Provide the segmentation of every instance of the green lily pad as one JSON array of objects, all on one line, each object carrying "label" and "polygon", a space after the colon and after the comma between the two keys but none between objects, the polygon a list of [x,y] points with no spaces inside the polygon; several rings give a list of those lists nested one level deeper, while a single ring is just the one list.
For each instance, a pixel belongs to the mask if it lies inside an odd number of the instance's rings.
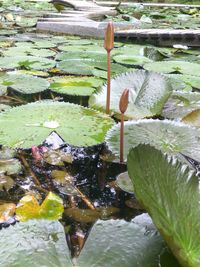
[{"label": "green lily pad", "polygon": [[44,90],[48,89],[49,85],[49,83],[47,80],[33,76],[24,74],[17,74],[13,73],[13,74],[10,73],[9,75],[4,81],[5,84],[8,84],[9,87],[16,91],[20,93],[27,94],[32,94],[44,91]]},{"label": "green lily pad", "polygon": [[[192,87],[189,83],[185,83],[180,77],[180,76],[184,76],[185,75],[171,74],[165,74],[166,76],[170,78],[172,87],[173,88],[173,92],[174,91],[191,92],[193,88]],[[194,75],[193,77],[195,77]]]},{"label": "green lily pad", "polygon": [[57,93],[69,95],[86,96],[90,96],[91,94],[95,92],[96,88],[100,86],[103,82],[100,79],[92,77],[71,77],[65,76],[67,77],[61,77],[63,78],[58,77],[53,78],[53,82],[51,84],[49,89]]},{"label": "green lily pad", "polygon": [[67,45],[74,45],[72,46],[79,45],[77,46],[83,45],[87,45],[85,46],[91,45],[93,44],[95,40],[84,39],[82,38],[80,39],[76,39],[72,40],[74,39],[68,40],[67,41]]},{"label": "green lily pad", "polygon": [[184,82],[187,86],[192,87],[196,89],[199,89],[200,91],[200,77],[196,76],[189,75],[185,75],[171,74],[170,77],[177,79],[178,79]]},{"label": "green lily pad", "polygon": [[133,185],[131,180],[128,174],[128,172],[122,172],[124,173],[120,173],[117,177],[116,181],[118,186],[124,191],[130,193],[134,193]]},{"label": "green lily pad", "polygon": [[2,35],[3,37],[3,35],[7,36],[14,35],[18,33],[17,30],[5,29],[0,29],[0,37]]},{"label": "green lily pad", "polygon": [[94,226],[79,257],[77,261],[78,266],[99,266],[122,267],[120,266],[128,267],[139,266],[158,267],[159,265],[158,255],[161,251],[162,246],[162,242],[159,236],[155,234],[155,231],[150,231],[148,234],[146,228],[136,224],[118,220],[102,221],[99,220]]},{"label": "green lily pad", "polygon": [[11,108],[9,105],[1,104],[0,105],[0,112],[4,111]]},{"label": "green lily pad", "polygon": [[27,52],[28,55],[39,57],[52,57],[56,55],[56,52],[49,49],[37,49],[31,48],[33,49],[29,49]]},{"label": "green lily pad", "polygon": [[6,94],[7,92],[7,86],[5,86],[1,84],[0,85],[0,96],[2,96]]},{"label": "green lily pad", "polygon": [[[126,267],[138,266],[159,267],[159,255],[163,248],[163,242],[159,235],[156,234],[155,230],[147,232],[146,228],[136,224],[118,220],[101,221],[99,220],[94,226],[77,261],[77,265],[81,267],[90,266],[100,266],[121,267],[122,265]],[[21,222],[7,229],[3,229],[0,233],[0,243],[4,249],[0,251],[0,263],[2,267],[28,267],[26,266],[36,267],[40,266],[47,267],[70,267],[74,266],[70,260],[70,255],[65,238],[65,234],[62,225],[56,221],[33,220],[26,222]]]},{"label": "green lily pad", "polygon": [[104,53],[106,54],[106,52],[102,44],[102,46],[94,45],[96,44],[90,45],[70,45],[66,44],[68,45],[62,45],[58,46],[58,48],[60,51],[69,52],[77,52],[79,53],[81,51],[89,52],[89,53],[93,52]]},{"label": "green lily pad", "polygon": [[135,66],[142,66],[146,63],[152,62],[151,60],[146,57],[139,56],[125,55],[117,55],[113,57],[114,61],[121,64]]},{"label": "green lily pad", "polygon": [[107,116],[91,109],[84,108],[78,105],[68,103],[51,101],[41,101],[13,108],[0,114],[0,123],[1,127],[0,138],[0,143],[12,147],[17,147],[28,148],[32,146],[41,144],[51,132],[55,130],[67,143],[78,146],[90,146],[104,142],[104,137],[108,129],[113,125],[113,121]]},{"label": "green lily pad", "polygon": [[200,108],[200,94],[196,92],[187,92],[189,93],[183,92],[174,92],[165,104],[164,108],[162,112],[162,116],[166,118],[173,119],[181,119],[191,112],[195,110]]},{"label": "green lily pad", "polygon": [[17,74],[24,74],[36,76],[45,78],[49,76],[49,73],[44,71],[34,70],[18,70],[14,72]]},{"label": "green lily pad", "polygon": [[[142,120],[125,122],[124,129],[124,151],[125,159],[130,149],[135,147],[140,144],[149,144],[160,150],[165,153],[176,156],[180,153],[200,161],[200,139],[199,141],[200,130],[194,128],[187,125],[183,123],[167,120],[160,120],[144,119]],[[120,124],[116,124],[118,125],[113,126],[106,136],[106,141],[110,150],[116,155],[119,156],[120,138]]]},{"label": "green lily pad", "polygon": [[42,48],[52,48],[57,47],[57,43],[56,43],[51,40],[52,41],[48,40],[40,40],[41,39],[34,41],[34,42],[33,46],[38,49],[39,47],[39,49]]},{"label": "green lily pad", "polygon": [[198,76],[200,76],[200,64],[187,62],[185,61],[162,61],[160,62],[154,62],[145,64],[144,67],[147,70],[159,72],[164,73],[170,73],[177,72],[183,74]]},{"label": "green lily pad", "polygon": [[179,162],[164,156],[161,152],[150,146],[141,145],[136,148],[132,149],[128,157],[128,171],[134,185],[135,192],[137,199],[151,215],[154,222],[171,249],[172,253],[176,256],[182,266],[195,267],[200,265],[200,256],[199,252],[200,248],[200,237],[199,204],[200,198],[198,178],[187,168]]},{"label": "green lily pad", "polygon": [[95,60],[87,58],[80,58],[76,57],[68,60],[65,60],[58,62],[57,67],[60,70],[64,72],[69,74],[84,75],[93,75],[92,72],[93,69],[103,62],[106,66],[106,62],[105,59],[101,58]]},{"label": "green lily pad", "polygon": [[21,67],[27,69],[46,70],[54,67],[56,63],[53,60],[45,58],[40,57],[28,56],[16,56],[14,57],[1,57],[0,60],[0,68],[5,69],[12,69]]},{"label": "green lily pad", "polygon": [[23,17],[19,17],[21,18],[16,21],[16,25],[22,27],[33,27],[35,26],[37,22],[37,18]]},{"label": "green lily pad", "polygon": [[56,60],[66,60],[83,59],[94,60],[100,61],[98,60],[105,61],[106,61],[107,57],[106,53],[100,52],[89,52],[85,51],[84,53],[80,51],[81,52],[75,52],[71,51],[73,52],[63,52],[58,54],[57,53]]},{"label": "green lily pad", "polygon": [[14,227],[10,227],[7,229],[3,229],[0,233],[2,245],[5,249],[0,251],[0,265],[3,267],[9,266],[10,267],[25,267],[29,266],[33,267],[37,267],[41,266],[46,267],[67,267],[72,266],[70,259],[70,255],[66,241],[63,227],[58,221],[36,220],[32,220],[30,221],[17,223]]},{"label": "green lily pad", "polygon": [[[130,72],[120,75],[111,80],[111,100],[110,105],[111,113],[115,115],[115,116],[119,116],[120,112],[119,107],[119,102],[121,95],[125,88],[129,89],[129,105],[125,115],[128,118],[140,118],[149,117],[160,114],[162,110],[165,103],[170,95],[172,91],[170,80],[159,74],[158,73],[148,72],[141,70],[137,70],[139,71]],[[89,106],[101,110],[105,110],[106,102],[107,87],[105,84],[100,91],[96,94],[92,95],[89,101]]]}]

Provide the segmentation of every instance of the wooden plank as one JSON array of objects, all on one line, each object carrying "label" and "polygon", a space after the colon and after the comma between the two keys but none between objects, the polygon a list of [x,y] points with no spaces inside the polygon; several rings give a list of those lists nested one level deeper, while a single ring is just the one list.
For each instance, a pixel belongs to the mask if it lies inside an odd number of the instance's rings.
[{"label": "wooden plank", "polygon": [[[180,8],[200,8],[200,5],[198,4],[179,4],[161,3],[142,3],[124,2],[122,1],[120,5],[130,7],[136,5],[140,5],[138,4],[148,7],[163,7]],[[96,4],[101,5],[107,7],[114,7],[118,5],[119,3],[119,1],[95,1]]]},{"label": "wooden plank", "polygon": [[115,36],[122,38],[128,39],[138,43],[153,44],[164,46],[171,46],[175,44],[180,44],[190,46],[200,47],[200,30],[182,30],[162,29],[158,30],[152,29],[131,29],[129,30],[124,30],[115,32]]}]

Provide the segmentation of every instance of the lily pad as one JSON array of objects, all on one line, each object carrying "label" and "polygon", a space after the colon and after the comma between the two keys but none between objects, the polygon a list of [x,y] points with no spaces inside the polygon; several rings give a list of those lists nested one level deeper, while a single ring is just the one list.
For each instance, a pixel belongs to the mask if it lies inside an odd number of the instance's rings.
[{"label": "lily pad", "polygon": [[17,147],[28,148],[32,146],[41,144],[52,131],[56,129],[56,131],[68,144],[79,146],[90,146],[104,142],[104,137],[108,129],[113,125],[113,121],[107,116],[91,109],[89,109],[76,105],[68,103],[51,101],[41,101],[13,108],[0,114],[0,123],[1,127],[0,138],[0,143],[12,147]]},{"label": "lily pad", "polygon": [[136,148],[132,149],[128,157],[128,168],[129,174],[134,184],[135,193],[138,200],[151,215],[154,222],[171,249],[172,253],[176,256],[182,266],[195,267],[200,265],[200,256],[199,252],[200,248],[200,234],[199,230],[200,226],[199,215],[199,203],[200,199],[199,186],[199,180],[191,171],[176,160],[168,158],[159,151],[152,147],[143,145],[141,145]]},{"label": "lily pad", "polygon": [[[159,255],[163,248],[163,242],[159,235],[154,231],[148,231],[143,227],[136,224],[118,220],[110,220],[108,221],[98,221],[94,226],[77,261],[77,265],[81,267],[90,266],[100,266],[121,267],[122,265],[126,267],[138,266],[159,267]],[[28,267],[26,266],[36,267],[40,266],[47,267],[72,267],[73,265],[70,260],[70,255],[65,238],[65,234],[62,225],[56,221],[34,220],[22,223],[21,222],[14,226],[0,232],[0,244],[4,249],[0,251],[0,263],[2,267]]]},{"label": "lily pad", "polygon": [[134,193],[133,185],[131,180],[128,174],[128,172],[122,172],[124,173],[120,173],[117,177],[116,181],[118,186],[124,191],[130,193]]},{"label": "lily pad", "polygon": [[191,75],[196,76],[200,76],[200,64],[187,62],[185,61],[162,61],[160,62],[154,62],[145,64],[144,67],[146,70],[164,73],[170,73],[177,72],[183,74]]},{"label": "lily pad", "polygon": [[[128,118],[140,118],[149,117],[160,114],[162,110],[165,103],[169,97],[172,91],[170,80],[163,76],[157,73],[142,71],[144,70],[137,70],[139,71],[130,72],[120,75],[115,78],[111,80],[111,100],[110,105],[111,113],[115,115],[115,116],[119,116],[120,112],[119,107],[119,102],[121,95],[125,88],[129,89],[129,105],[125,115]],[[92,95],[89,101],[89,106],[101,110],[105,110],[106,102],[107,87],[105,84],[100,91],[96,94]]]},{"label": "lily pad", "polygon": [[6,56],[8,57],[1,57],[0,64],[0,68],[5,69],[10,69],[19,68],[21,67],[27,69],[46,70],[55,66],[56,62],[50,59],[40,57],[28,56],[20,56],[10,57]]},{"label": "lily pad", "polygon": [[100,58],[95,60],[94,60],[87,58],[77,58],[77,57],[75,58],[58,62],[57,67],[59,69],[64,72],[69,74],[84,75],[93,75],[92,70],[96,67],[103,62],[106,66],[106,62],[105,60]]},{"label": "lily pad", "polygon": [[107,57],[107,56],[105,52],[89,52],[85,51],[84,53],[80,51],[81,52],[72,52],[74,51],[66,53],[61,53],[57,54],[56,59],[57,60],[65,60],[80,59],[97,60],[106,61]]},{"label": "lily pad", "polygon": [[192,87],[196,89],[199,89],[200,91],[200,77],[196,76],[188,75],[179,75],[171,74],[170,77],[177,79],[182,80],[187,86]]},{"label": "lily pad", "polygon": [[125,55],[117,55],[113,57],[114,61],[121,64],[135,66],[142,66],[146,63],[152,62],[151,60],[146,57],[139,56]]},{"label": "lily pad", "polygon": [[9,105],[0,104],[0,112],[3,111],[4,111],[11,108]]},{"label": "lily pad", "polygon": [[9,175],[16,174],[18,174],[21,170],[21,164],[19,160],[14,158],[10,158],[12,159],[0,159],[0,173],[5,173]]},{"label": "lily pad", "polygon": [[53,82],[51,84],[49,89],[57,93],[69,95],[86,96],[90,96],[91,94],[95,92],[96,88],[98,88],[101,84],[102,86],[103,81],[97,78],[91,77],[74,77],[67,76],[60,78],[61,77],[57,77],[53,78]]},{"label": "lily pad", "polygon": [[187,92],[189,93],[183,92],[174,92],[165,104],[162,112],[162,116],[166,118],[173,119],[181,119],[191,112],[195,110],[200,108],[200,94],[196,92]]},{"label": "lily pad", "polygon": [[0,239],[2,243],[1,245],[4,249],[0,249],[0,265],[3,267],[9,266],[10,267],[28,267],[26,266],[36,267],[40,266],[47,267],[71,267],[70,255],[66,241],[63,227],[58,221],[36,220],[32,220],[27,222],[21,222],[12,227],[10,227],[7,229],[3,229],[0,233]]},{"label": "lily pad", "polygon": [[[142,120],[125,122],[124,131],[124,153],[126,157],[130,149],[135,147],[141,144],[149,144],[160,150],[165,153],[176,156],[180,153],[200,161],[200,139],[199,141],[200,130],[194,128],[190,126],[183,123],[167,120],[160,120],[144,119]],[[119,156],[119,152],[120,142],[119,143],[120,135],[120,124],[116,124],[107,134],[106,139],[109,149],[116,155]]]},{"label": "lily pad", "polygon": [[44,90],[48,89],[49,85],[49,83],[47,80],[30,75],[22,74],[9,73],[9,76],[4,80],[4,84],[8,84],[10,88],[20,93],[27,94],[32,94],[44,91]]}]

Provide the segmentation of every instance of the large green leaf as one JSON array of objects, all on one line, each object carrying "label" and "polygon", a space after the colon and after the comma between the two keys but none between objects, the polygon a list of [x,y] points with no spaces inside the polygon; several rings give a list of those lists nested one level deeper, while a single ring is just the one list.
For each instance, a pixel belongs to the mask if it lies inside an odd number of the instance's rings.
[{"label": "large green leaf", "polygon": [[[169,79],[157,73],[149,72],[141,70],[137,70],[139,71],[128,72],[124,74],[120,75],[115,78],[111,80],[111,99],[110,106],[111,112],[118,116],[120,112],[119,109],[119,101],[122,93],[126,88],[130,90],[129,97],[129,105],[126,114],[127,118],[140,118],[149,117],[160,114],[165,103],[170,95],[172,91],[171,83]],[[90,107],[96,108],[101,110],[105,110],[106,100],[107,87],[108,86],[104,85],[99,93],[95,94],[90,98],[89,103]]]},{"label": "large green leaf", "polygon": [[3,84],[5,84],[13,89],[18,92],[25,94],[32,94],[44,91],[44,90],[48,89],[49,85],[49,83],[47,80],[30,75],[22,74],[15,74],[15,72],[13,73],[9,73],[5,80],[4,78]]},{"label": "large green leaf", "polygon": [[104,142],[104,136],[109,128],[113,125],[113,121],[106,115],[98,112],[94,110],[82,107],[81,106],[68,103],[51,101],[41,101],[13,108],[0,114],[0,123],[1,127],[0,136],[0,144],[9,145],[7,146],[16,147],[28,148],[34,145],[38,145],[42,143],[50,133],[54,130],[68,143],[78,146],[89,146]]},{"label": "large green leaf", "polygon": [[[95,224],[77,261],[77,266],[84,267],[134,267],[159,267],[159,256],[163,248],[163,240],[155,230],[148,230],[143,226],[133,223],[117,220],[112,220],[108,221],[99,221]],[[13,227],[0,231],[0,244],[3,249],[0,250],[0,263],[1,267],[25,267],[29,266],[34,267],[73,267],[70,261],[69,250],[65,240],[65,236],[62,225],[56,221],[33,220],[23,223],[19,223]]]},{"label": "large green leaf", "polygon": [[187,168],[177,161],[168,158],[159,151],[152,147],[143,145],[141,145],[136,148],[132,149],[128,157],[128,171],[134,185],[134,189],[136,196],[139,201],[151,215],[155,224],[167,242],[175,256],[177,257],[183,267],[195,267],[200,266],[200,219],[199,221],[200,214],[199,205],[200,201],[199,182],[198,178]]},{"label": "large green leaf", "polygon": [[200,76],[200,64],[187,62],[185,61],[161,61],[159,62],[154,62],[145,64],[144,67],[147,70],[149,70],[164,73],[170,73],[177,72],[183,74],[198,76]]},{"label": "large green leaf", "polygon": [[149,232],[143,227],[136,224],[118,220],[112,220],[108,221],[98,221],[94,226],[78,259],[78,266],[82,267],[123,267],[121,266],[128,267],[159,267],[159,261],[158,256],[162,249],[162,241],[155,231]]},{"label": "large green leaf", "polygon": [[59,222],[55,221],[39,220],[34,220],[23,223],[21,222],[13,226],[11,226],[7,229],[1,230],[0,235],[0,244],[1,248],[0,253],[0,263],[1,267],[28,267],[26,266],[35,267],[68,267],[72,266],[70,259],[70,256],[67,244],[65,238],[64,230],[62,226]]},{"label": "large green leaf", "polygon": [[[199,141],[200,130],[194,128],[190,126],[183,123],[167,120],[160,120],[142,119],[144,120],[132,121],[126,122],[124,126],[124,152],[126,157],[130,149],[140,144],[149,144],[162,151],[172,155],[176,155],[180,153],[184,154],[199,161],[200,161],[200,139]],[[116,124],[118,125],[113,126],[106,136],[106,141],[110,150],[119,157],[120,137],[120,124]]]}]

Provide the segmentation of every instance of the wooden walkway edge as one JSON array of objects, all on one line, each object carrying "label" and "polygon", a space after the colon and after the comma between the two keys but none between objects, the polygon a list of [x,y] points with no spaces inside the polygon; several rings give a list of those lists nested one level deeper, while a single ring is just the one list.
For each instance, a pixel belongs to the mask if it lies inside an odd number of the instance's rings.
[{"label": "wooden walkway edge", "polygon": [[[101,22],[102,19],[106,14],[111,16],[116,14],[116,10],[112,7],[105,7],[98,5],[94,2],[74,0],[53,0],[61,2],[66,6],[72,9],[68,9],[62,13],[52,13],[48,14],[44,17],[38,20],[37,25],[37,29],[41,31],[59,33],[89,37],[103,38],[107,22]],[[200,47],[200,30],[184,30],[162,29],[140,29],[140,22],[139,20],[134,23],[128,22],[114,22],[115,32],[115,36],[119,38],[125,38],[131,40],[135,43],[156,44],[158,45],[171,46],[175,44],[180,44],[190,46]]]}]

